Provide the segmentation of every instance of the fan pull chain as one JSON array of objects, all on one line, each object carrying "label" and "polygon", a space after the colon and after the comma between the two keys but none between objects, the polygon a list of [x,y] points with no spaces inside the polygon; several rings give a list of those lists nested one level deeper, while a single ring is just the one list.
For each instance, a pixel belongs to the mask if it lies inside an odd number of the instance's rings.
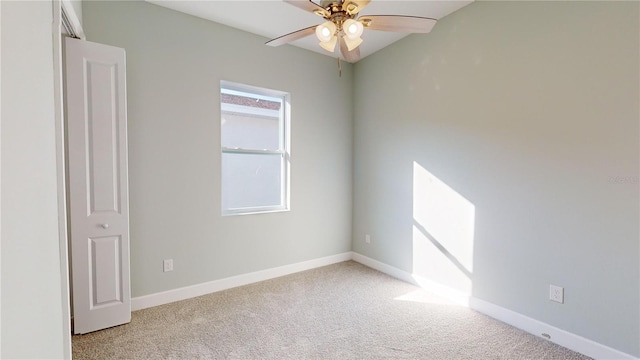
[{"label": "fan pull chain", "polygon": [[340,77],[341,77],[342,71],[341,65],[341,61],[340,57],[337,57],[338,62],[339,76]]}]

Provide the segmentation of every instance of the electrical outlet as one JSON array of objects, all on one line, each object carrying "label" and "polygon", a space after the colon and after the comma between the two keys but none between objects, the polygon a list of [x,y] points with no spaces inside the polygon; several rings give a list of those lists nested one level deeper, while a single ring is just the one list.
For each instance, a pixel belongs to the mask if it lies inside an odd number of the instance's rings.
[{"label": "electrical outlet", "polygon": [[168,272],[173,271],[173,259],[167,259],[163,260],[163,272]]},{"label": "electrical outlet", "polygon": [[549,299],[556,302],[560,303],[564,303],[564,288],[559,286],[554,285],[550,285],[550,290]]},{"label": "electrical outlet", "polygon": [[371,240],[370,236],[371,235],[367,234],[365,236],[365,242],[368,244],[370,244]]}]

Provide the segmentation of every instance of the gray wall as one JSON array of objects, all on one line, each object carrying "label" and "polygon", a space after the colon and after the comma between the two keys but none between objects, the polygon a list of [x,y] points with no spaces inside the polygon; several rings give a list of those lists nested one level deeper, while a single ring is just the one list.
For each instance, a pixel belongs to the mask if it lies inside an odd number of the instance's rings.
[{"label": "gray wall", "polygon": [[[471,280],[471,295],[639,357],[639,337],[639,135],[639,4],[635,2],[476,2],[441,20],[429,35],[413,35],[355,64],[354,226],[353,250],[409,272],[426,265],[413,260],[434,258],[433,263],[456,269]],[[429,231],[415,221],[414,199],[414,166],[430,173],[475,207],[472,267],[457,258],[456,253],[432,237],[424,253],[414,254],[414,241],[423,241]],[[565,287],[565,304],[561,305],[548,300],[550,283]],[[446,279],[434,279],[464,292],[457,282]],[[371,234],[371,245],[363,242],[366,233]]]},{"label": "gray wall", "polygon": [[[211,22],[143,2],[89,2],[83,4],[84,27],[88,40],[126,48],[127,68],[132,296],[139,296],[227,277],[341,253],[351,250],[352,168],[352,67],[347,65],[339,79],[334,59],[289,46],[274,48],[263,46],[267,39]],[[289,92],[292,104],[291,137],[291,211],[269,214],[221,217],[220,132],[220,79]],[[162,273],[162,259],[174,258],[174,272]]]},{"label": "gray wall", "polygon": [[2,337],[0,359],[29,358],[61,358],[65,355],[64,324],[69,319],[63,319],[63,297],[62,292],[58,217],[55,130],[53,46],[53,6],[51,1],[24,2],[20,1],[1,1],[1,71],[2,75],[1,104],[1,221],[1,329]]}]

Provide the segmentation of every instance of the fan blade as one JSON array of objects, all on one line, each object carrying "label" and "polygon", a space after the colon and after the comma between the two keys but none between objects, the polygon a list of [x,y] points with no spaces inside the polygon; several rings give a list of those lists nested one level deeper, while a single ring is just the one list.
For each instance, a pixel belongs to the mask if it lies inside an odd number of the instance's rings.
[{"label": "fan blade", "polygon": [[282,0],[285,2],[301,9],[315,14],[324,17],[330,16],[330,13],[325,9],[316,4],[310,0]]},{"label": "fan blade", "polygon": [[360,48],[358,47],[352,50],[353,51],[348,51],[348,50],[347,46],[342,37],[341,36],[339,40],[340,44],[340,49],[342,54],[347,62],[353,63],[359,60],[360,58]]},{"label": "fan blade", "polygon": [[282,45],[297,40],[315,33],[316,25],[310,27],[299,30],[273,39],[265,43],[265,45],[273,46],[273,47]]},{"label": "fan blade", "polygon": [[362,10],[365,6],[369,4],[371,0],[344,0],[342,10],[345,11],[349,14],[356,14]]},{"label": "fan blade", "polygon": [[437,20],[431,18],[412,16],[390,15],[368,15],[366,16],[361,16],[358,21],[362,22],[366,29],[385,31],[411,33],[429,33],[435,25]]}]

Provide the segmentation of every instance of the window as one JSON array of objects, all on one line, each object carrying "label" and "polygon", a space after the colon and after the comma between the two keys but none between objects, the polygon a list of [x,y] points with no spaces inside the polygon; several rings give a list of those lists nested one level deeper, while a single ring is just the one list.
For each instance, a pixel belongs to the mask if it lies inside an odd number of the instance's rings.
[{"label": "window", "polygon": [[289,127],[289,94],[283,92],[221,81],[221,129],[222,163],[222,215],[252,214],[264,212],[285,211],[289,209],[289,143],[288,139]]}]

